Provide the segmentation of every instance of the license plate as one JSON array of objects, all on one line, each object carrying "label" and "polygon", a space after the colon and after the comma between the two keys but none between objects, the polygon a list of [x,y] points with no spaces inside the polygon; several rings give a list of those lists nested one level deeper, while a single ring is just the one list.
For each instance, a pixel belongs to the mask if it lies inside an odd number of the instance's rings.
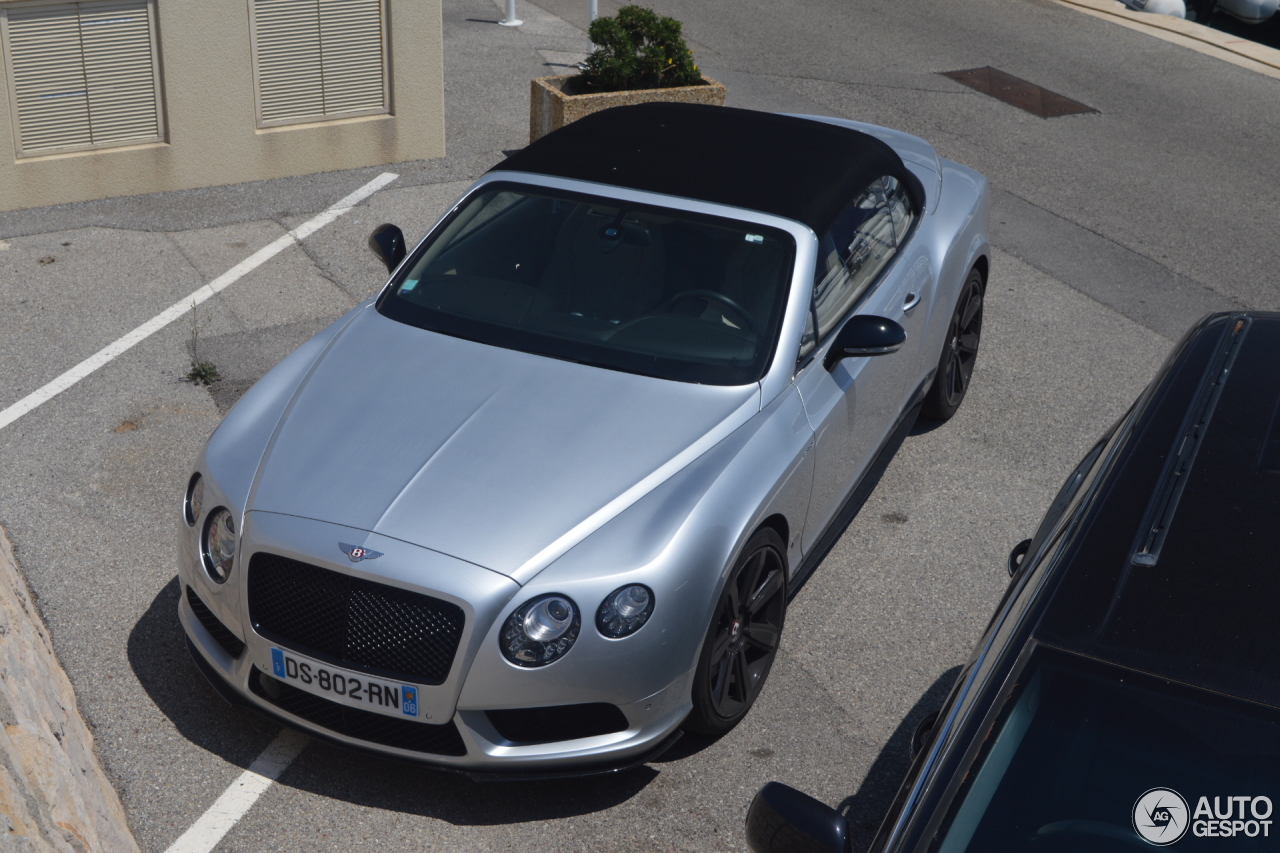
[{"label": "license plate", "polygon": [[387,715],[418,717],[418,688],[413,685],[387,681],[351,671],[343,670],[287,650],[273,647],[270,651],[272,676],[297,688],[341,704]]}]

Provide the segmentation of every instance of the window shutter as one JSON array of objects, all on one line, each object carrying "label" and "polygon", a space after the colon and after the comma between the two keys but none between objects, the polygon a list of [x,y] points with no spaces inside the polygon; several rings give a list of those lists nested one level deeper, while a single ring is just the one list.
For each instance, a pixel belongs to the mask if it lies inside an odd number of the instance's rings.
[{"label": "window shutter", "polygon": [[78,15],[75,4],[8,10],[8,38],[13,89],[19,126],[18,131],[20,149],[23,153],[91,144],[87,90],[81,56]]},{"label": "window shutter", "polygon": [[381,0],[320,0],[321,41],[323,53],[324,113],[378,110],[384,108],[384,68],[381,11]]},{"label": "window shutter", "polygon": [[149,0],[100,0],[93,2],[11,7],[5,10],[8,55],[17,117],[19,152],[24,155],[74,148],[158,140],[161,134]]},{"label": "window shutter", "polygon": [[285,121],[324,115],[324,107],[321,62],[320,20],[317,0],[254,0],[255,36],[261,122]]},{"label": "window shutter", "polygon": [[80,30],[88,97],[92,141],[96,144],[116,144],[157,139],[159,127],[150,23],[146,0],[117,0],[113,2],[82,3],[80,10]]},{"label": "window shutter", "polygon": [[265,125],[282,124],[337,115],[386,111],[382,0],[253,0],[254,34],[260,122]]}]

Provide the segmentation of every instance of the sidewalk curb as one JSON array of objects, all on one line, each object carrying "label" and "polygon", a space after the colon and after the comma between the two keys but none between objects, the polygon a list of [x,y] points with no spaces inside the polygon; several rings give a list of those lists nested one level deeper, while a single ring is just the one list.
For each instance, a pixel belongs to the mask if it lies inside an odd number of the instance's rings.
[{"label": "sidewalk curb", "polygon": [[131,834],[120,801],[97,761],[93,748],[93,737],[78,711],[73,687],[57,659],[49,635],[15,559],[5,531],[0,527],[0,774],[0,847],[37,853],[137,853],[138,847]]},{"label": "sidewalk curb", "polygon": [[1232,63],[1239,66],[1280,80],[1280,50],[1247,40],[1233,34],[1213,29],[1191,21],[1164,15],[1131,11],[1117,0],[1054,0],[1059,4],[1134,29],[1145,32],[1162,39]]}]

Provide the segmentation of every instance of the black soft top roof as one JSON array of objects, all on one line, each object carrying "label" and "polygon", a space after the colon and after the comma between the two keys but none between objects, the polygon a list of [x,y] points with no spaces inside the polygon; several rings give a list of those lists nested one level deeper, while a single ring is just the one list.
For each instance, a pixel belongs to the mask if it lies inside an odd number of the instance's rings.
[{"label": "black soft top roof", "polygon": [[1084,521],[1078,544],[1060,568],[1061,581],[1034,635],[1052,645],[1155,675],[1280,707],[1280,348],[1280,313],[1216,314],[1200,322],[1177,347],[1139,412],[1118,459]]},{"label": "black soft top roof", "polygon": [[893,149],[878,139],[851,129],[813,120],[741,109],[687,104],[649,103],[608,109],[583,118],[545,136],[493,168],[583,180],[751,209],[798,220],[822,235],[856,194],[880,176],[891,175],[904,182],[919,208],[923,202],[923,189]]}]

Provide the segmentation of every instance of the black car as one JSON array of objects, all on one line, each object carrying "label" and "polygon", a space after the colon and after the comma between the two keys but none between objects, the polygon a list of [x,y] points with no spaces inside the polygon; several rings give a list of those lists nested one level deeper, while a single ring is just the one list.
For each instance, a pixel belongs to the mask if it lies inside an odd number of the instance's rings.
[{"label": "black car", "polygon": [[[941,711],[916,730],[914,762],[869,850],[875,851],[1042,853],[1129,851],[1155,846],[1221,851],[1280,849],[1280,606],[1280,313],[1211,314],[1191,329],[1138,400],[1073,471],[1033,537],[1010,554],[1011,585]],[[747,817],[747,842],[755,853],[850,850],[845,817],[796,790],[772,782],[757,794]]]}]

